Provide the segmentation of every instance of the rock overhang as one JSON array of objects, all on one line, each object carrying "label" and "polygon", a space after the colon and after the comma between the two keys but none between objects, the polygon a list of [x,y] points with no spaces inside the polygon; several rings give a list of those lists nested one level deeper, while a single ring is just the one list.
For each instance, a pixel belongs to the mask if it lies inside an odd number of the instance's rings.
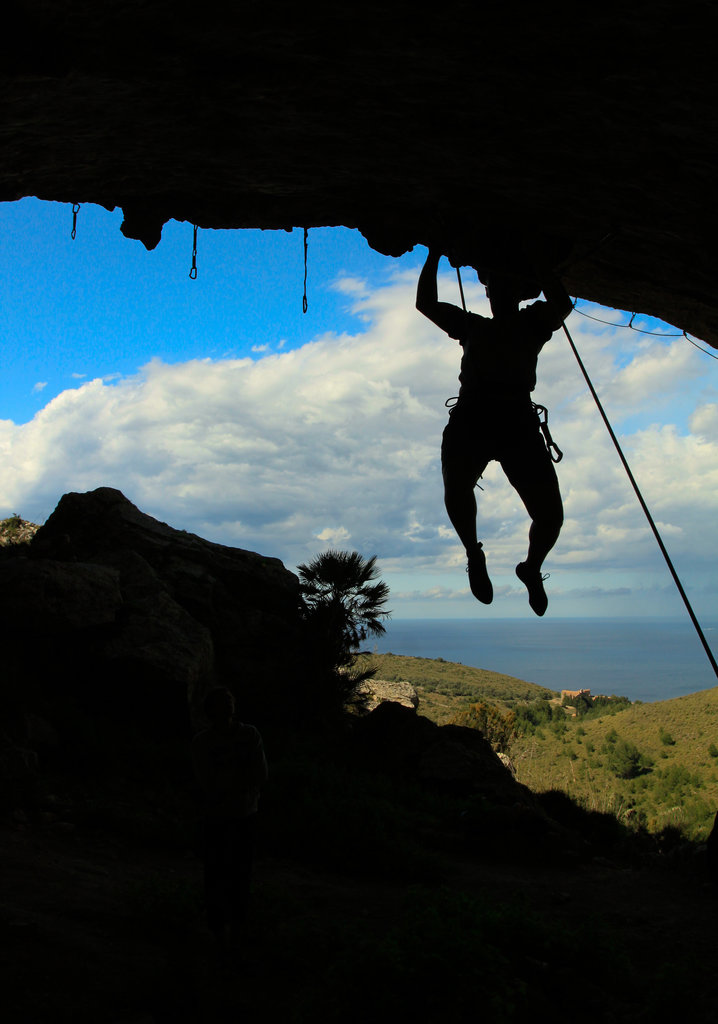
[{"label": "rock overhang", "polygon": [[715,91],[712,45],[717,18],[709,4],[652,3],[606,4],[567,19],[563,5],[469,4],[455,0],[430,13],[404,3],[291,4],[179,5],[169,0],[111,0],[99,6],[86,0],[28,0],[9,17],[3,44],[0,199],[38,198],[123,208],[123,232],[152,247],[159,242],[163,224],[172,217],[208,228],[284,228],[340,225],[361,230],[371,247],[393,257],[434,240],[457,262],[480,269],[506,246],[541,256],[561,269],[570,294],[661,318],[718,346],[718,256],[714,255]]}]

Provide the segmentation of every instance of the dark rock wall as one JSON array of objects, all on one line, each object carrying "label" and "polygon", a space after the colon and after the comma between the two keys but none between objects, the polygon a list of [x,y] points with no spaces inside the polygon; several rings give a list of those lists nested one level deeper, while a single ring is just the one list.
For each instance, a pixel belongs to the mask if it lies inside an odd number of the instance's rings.
[{"label": "dark rock wall", "polygon": [[193,5],[160,0],[59,0],[27,0],[5,15],[0,64],[0,199],[26,196],[123,208],[125,233],[154,247],[168,218],[223,228],[342,225],[361,228],[372,247],[395,256],[434,237],[461,262],[477,266],[491,258],[496,233],[561,265],[571,294],[658,316],[714,344],[718,342],[713,185],[716,161],[714,44],[717,14],[711,3],[680,4],[675,0],[585,6],[471,3],[452,0],[437,10],[405,4],[356,3]]},{"label": "dark rock wall", "polygon": [[48,711],[70,722],[76,711],[94,721],[98,715],[158,736],[182,735],[198,724],[201,699],[211,684],[229,685],[238,695],[240,712],[251,718],[277,705],[277,690],[301,669],[298,580],[276,559],[213,543],[170,527],[141,512],[116,489],[102,488],[85,494],[67,493],[26,550],[7,548],[0,562],[0,615],[4,624],[6,677],[2,696],[35,712]]}]

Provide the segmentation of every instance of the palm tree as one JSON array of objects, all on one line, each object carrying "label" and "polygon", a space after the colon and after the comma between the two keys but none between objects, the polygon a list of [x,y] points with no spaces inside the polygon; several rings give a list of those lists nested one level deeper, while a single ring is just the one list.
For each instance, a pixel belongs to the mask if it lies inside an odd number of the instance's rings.
[{"label": "palm tree", "polygon": [[389,588],[380,578],[375,555],[366,561],[357,551],[350,552],[327,550],[307,564],[298,565],[300,586],[306,606],[312,612],[322,610],[340,631],[348,654],[356,651],[367,635],[382,635],[386,631],[381,619],[391,615],[385,606],[389,596]]},{"label": "palm tree", "polygon": [[358,553],[329,550],[315,557],[308,565],[298,565],[298,571],[308,631],[309,655],[312,671],[309,685],[312,691],[311,703],[314,713],[336,715],[351,707],[361,707],[365,699],[360,690],[361,684],[375,674],[375,669],[357,669],[355,660],[359,645],[369,634],[380,635],[386,632],[381,620],[391,614],[385,607],[389,594],[389,587],[378,578],[376,556],[366,560]]}]

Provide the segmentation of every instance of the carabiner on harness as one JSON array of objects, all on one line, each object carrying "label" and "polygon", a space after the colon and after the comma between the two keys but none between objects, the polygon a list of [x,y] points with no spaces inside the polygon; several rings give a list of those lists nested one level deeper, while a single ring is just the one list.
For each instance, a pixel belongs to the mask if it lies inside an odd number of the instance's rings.
[{"label": "carabiner on harness", "polygon": [[532,406],[538,418],[540,427],[546,446],[548,452],[552,462],[559,463],[563,457],[563,453],[558,446],[553,440],[548,425],[548,411],[545,406],[532,402]]}]

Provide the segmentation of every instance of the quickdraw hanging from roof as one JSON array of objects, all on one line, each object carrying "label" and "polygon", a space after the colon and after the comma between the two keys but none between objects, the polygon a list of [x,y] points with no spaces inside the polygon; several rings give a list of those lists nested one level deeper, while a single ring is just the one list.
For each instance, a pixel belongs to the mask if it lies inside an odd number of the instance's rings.
[{"label": "quickdraw hanging from roof", "polygon": [[74,241],[76,237],[77,227],[77,218],[80,208],[80,204],[74,203],[72,206],[72,211],[73,217],[72,222],[71,239]]},{"label": "quickdraw hanging from roof", "polygon": [[197,246],[198,224],[193,224],[193,240],[192,259],[192,263],[189,275],[190,279],[195,280],[197,277]]}]

